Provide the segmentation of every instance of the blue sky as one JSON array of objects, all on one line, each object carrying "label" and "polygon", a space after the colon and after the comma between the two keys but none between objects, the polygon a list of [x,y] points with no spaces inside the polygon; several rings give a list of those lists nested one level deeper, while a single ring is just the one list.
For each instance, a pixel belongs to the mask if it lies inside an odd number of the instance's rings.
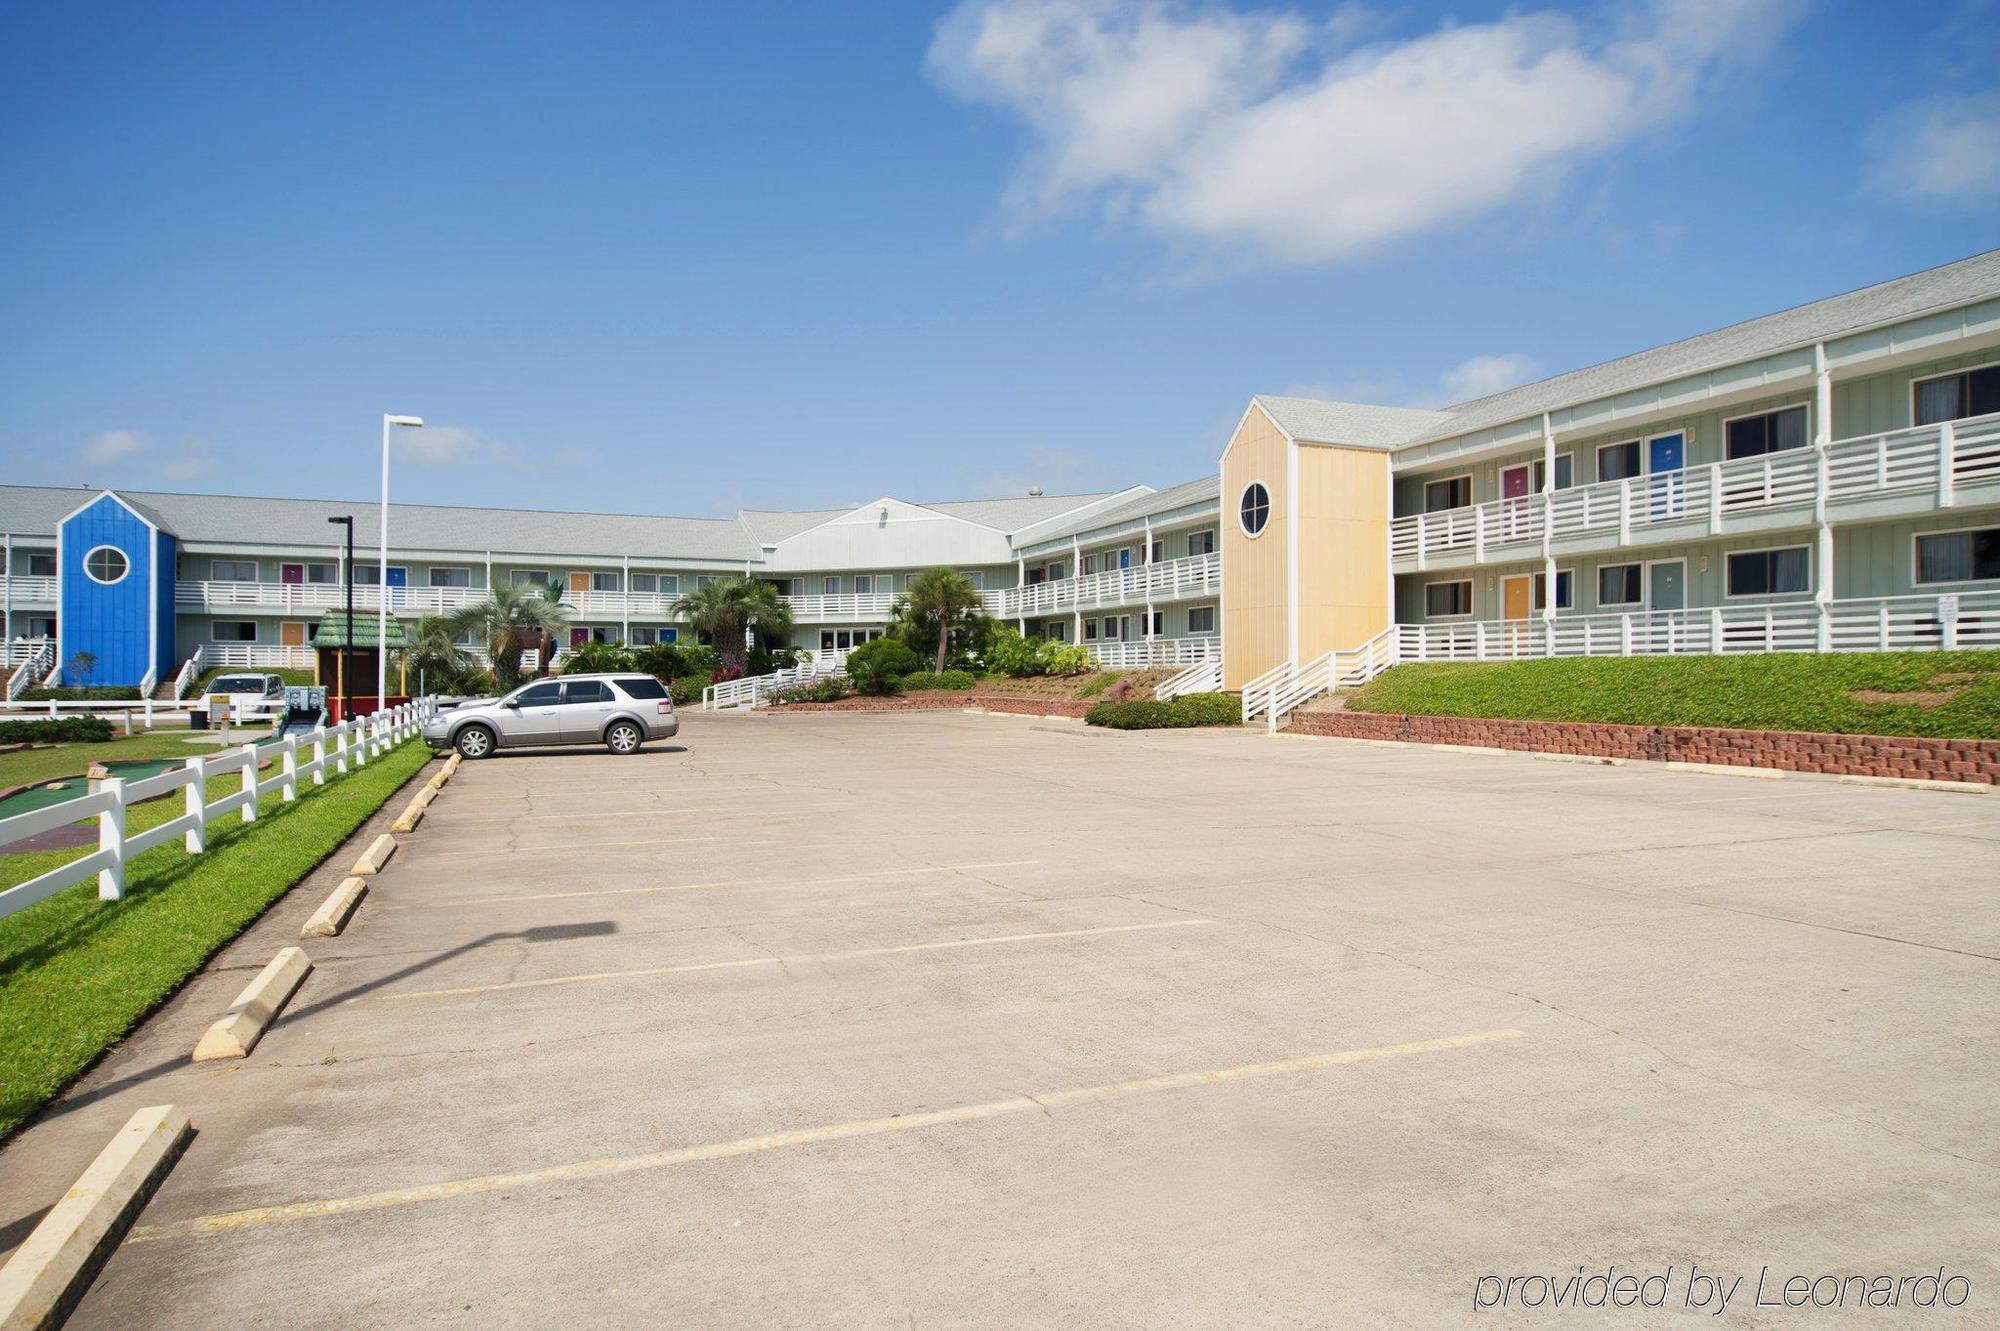
[{"label": "blue sky", "polygon": [[1986,0],[1892,6],[1774,0],[1661,0],[1585,8],[1467,3],[1389,7],[970,0],[944,5],[10,5],[0,20],[0,470],[13,482],[363,497],[373,494],[379,413],[413,412],[433,423],[397,461],[398,498],[718,516],[741,506],[827,507],[890,493],[921,500],[1176,483],[1206,471],[1253,391],[1426,404],[1467,397],[2000,245],[2000,9]]}]

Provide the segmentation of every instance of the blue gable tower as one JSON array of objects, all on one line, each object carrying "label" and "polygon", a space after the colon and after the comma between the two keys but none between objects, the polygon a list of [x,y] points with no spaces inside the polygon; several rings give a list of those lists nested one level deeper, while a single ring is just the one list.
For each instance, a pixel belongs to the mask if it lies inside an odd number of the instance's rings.
[{"label": "blue gable tower", "polygon": [[[156,683],[176,669],[173,610],[176,539],[156,513],[107,489],[58,523],[58,660],[64,685],[139,686],[150,673]],[[77,659],[81,652],[90,658],[87,675]]]}]

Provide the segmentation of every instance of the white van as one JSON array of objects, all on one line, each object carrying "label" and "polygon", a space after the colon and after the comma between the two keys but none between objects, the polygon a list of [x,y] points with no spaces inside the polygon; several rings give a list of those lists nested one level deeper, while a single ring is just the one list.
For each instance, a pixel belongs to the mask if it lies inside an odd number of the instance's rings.
[{"label": "white van", "polygon": [[227,698],[230,704],[230,719],[236,721],[267,719],[283,713],[285,701],[285,684],[279,675],[272,673],[227,673],[216,677],[202,692],[212,703],[219,697]]}]

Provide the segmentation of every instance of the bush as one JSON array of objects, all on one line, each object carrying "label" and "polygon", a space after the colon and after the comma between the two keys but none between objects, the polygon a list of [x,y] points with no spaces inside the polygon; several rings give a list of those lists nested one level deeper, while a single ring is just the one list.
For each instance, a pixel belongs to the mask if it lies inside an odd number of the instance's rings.
[{"label": "bush", "polygon": [[695,673],[680,676],[672,680],[669,685],[670,698],[676,706],[689,706],[699,704],[705,690],[710,684],[710,679],[707,673]]},{"label": "bush", "polygon": [[561,673],[570,674],[617,672],[634,668],[632,654],[622,643],[589,641],[570,647],[561,664]]},{"label": "bush", "polygon": [[1051,676],[1071,676],[1084,673],[1092,668],[1092,659],[1085,647],[1053,641],[1044,641],[1039,647],[1037,656],[1042,668],[1041,673]]},{"label": "bush", "polygon": [[845,668],[848,676],[862,693],[878,695],[896,692],[900,677],[916,671],[920,662],[915,652],[898,640],[884,637],[873,640],[854,649],[847,658]]},{"label": "bush", "polygon": [[104,742],[112,739],[113,729],[110,720],[94,717],[68,717],[57,719],[0,721],[0,743]]},{"label": "bush", "polygon": [[1018,678],[1047,675],[1064,676],[1080,674],[1090,668],[1091,659],[1086,649],[1052,640],[1035,640],[1022,637],[1015,629],[1002,625],[994,630],[987,645],[986,664],[993,673]]},{"label": "bush", "polygon": [[845,680],[837,679],[824,679],[779,690],[773,697],[773,701],[780,704],[835,702],[851,696],[853,691]]},{"label": "bush", "polygon": [[21,701],[125,701],[138,700],[141,694],[135,686],[62,686],[49,688],[34,688],[26,690],[19,696]]},{"label": "bush", "polygon": [[1236,695],[1221,693],[1195,693],[1164,702],[1149,698],[1101,702],[1090,708],[1085,717],[1088,724],[1117,729],[1184,728],[1210,726],[1238,725],[1241,721],[1241,701]]},{"label": "bush", "polygon": [[899,682],[903,691],[944,690],[966,690],[974,687],[978,679],[971,673],[963,670],[952,669],[941,672],[918,671],[902,676]]},{"label": "bush", "polygon": [[632,667],[663,681],[669,681],[688,673],[685,656],[677,644],[661,642],[638,647],[631,652]]}]

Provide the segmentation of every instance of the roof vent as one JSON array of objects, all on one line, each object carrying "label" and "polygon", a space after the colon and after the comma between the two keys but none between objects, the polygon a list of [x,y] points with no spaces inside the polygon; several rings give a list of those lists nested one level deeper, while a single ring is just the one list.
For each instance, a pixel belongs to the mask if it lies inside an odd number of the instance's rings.
[{"label": "roof vent", "polygon": [[1027,497],[1039,498],[1044,496],[1043,488],[1037,484],[1028,488]]}]

